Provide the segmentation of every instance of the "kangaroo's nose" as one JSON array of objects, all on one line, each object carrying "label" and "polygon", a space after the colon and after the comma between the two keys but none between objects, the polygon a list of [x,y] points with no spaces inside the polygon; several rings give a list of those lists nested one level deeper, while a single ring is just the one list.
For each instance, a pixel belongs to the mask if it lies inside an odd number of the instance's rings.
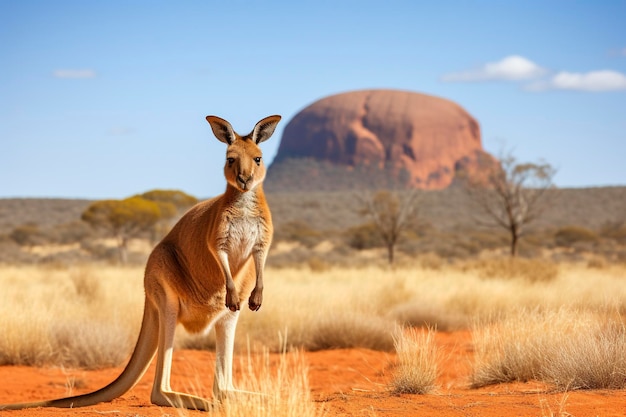
[{"label": "kangaroo's nose", "polygon": [[252,177],[249,177],[245,178],[241,175],[239,175],[238,174],[237,179],[244,190],[245,189],[246,189],[248,183]]}]

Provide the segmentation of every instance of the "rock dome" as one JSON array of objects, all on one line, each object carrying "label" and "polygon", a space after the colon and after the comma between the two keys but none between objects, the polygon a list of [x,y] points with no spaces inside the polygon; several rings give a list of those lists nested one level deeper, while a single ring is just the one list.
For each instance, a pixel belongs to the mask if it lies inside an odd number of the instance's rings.
[{"label": "rock dome", "polygon": [[304,179],[315,182],[316,189],[332,189],[351,188],[356,184],[374,187],[406,187],[426,189],[448,188],[461,168],[467,172],[474,171],[484,155],[478,122],[459,105],[449,100],[414,92],[391,90],[363,90],[343,93],[323,98],[306,107],[290,120],[284,130],[277,154],[269,170],[268,181],[272,190],[299,188],[305,186]]}]

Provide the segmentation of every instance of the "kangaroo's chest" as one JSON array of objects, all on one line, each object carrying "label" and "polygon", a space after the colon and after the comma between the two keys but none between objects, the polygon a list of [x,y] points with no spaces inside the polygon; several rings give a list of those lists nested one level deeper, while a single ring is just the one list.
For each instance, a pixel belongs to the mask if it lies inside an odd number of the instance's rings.
[{"label": "kangaroo's chest", "polygon": [[263,241],[263,229],[259,219],[249,216],[231,217],[228,227],[227,234],[225,241],[227,251],[231,260],[245,260],[250,256],[254,248]]}]

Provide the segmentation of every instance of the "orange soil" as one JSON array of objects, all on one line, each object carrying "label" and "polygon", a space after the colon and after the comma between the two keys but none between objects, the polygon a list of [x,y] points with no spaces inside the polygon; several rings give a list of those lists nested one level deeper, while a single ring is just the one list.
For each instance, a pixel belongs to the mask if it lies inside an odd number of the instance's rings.
[{"label": "orange soil", "polygon": [[[438,389],[433,393],[425,395],[396,395],[390,392],[389,385],[395,363],[395,354],[360,349],[336,350],[305,353],[309,368],[310,386],[314,400],[327,411],[327,416],[409,416],[413,415],[438,416],[626,416],[626,391],[576,391],[567,393],[555,392],[550,387],[538,382],[503,384],[477,389],[468,389],[467,384],[472,347],[470,334],[466,332],[440,333],[435,338],[444,355]],[[115,378],[121,372],[119,368],[92,371],[21,367],[0,367],[0,404],[5,403],[49,399],[66,395],[68,382],[74,382],[74,393],[88,392],[103,386]],[[78,415],[87,417],[107,415],[130,416],[181,416],[176,410],[154,406],[149,403],[153,366],[139,384],[124,396],[112,402],[70,411],[66,409],[36,409],[13,411],[0,411],[1,417],[32,416],[55,416]],[[174,358],[172,384],[175,389],[210,397],[211,389],[213,353],[197,351],[176,351]],[[207,414],[190,410],[185,415],[192,417]]]}]

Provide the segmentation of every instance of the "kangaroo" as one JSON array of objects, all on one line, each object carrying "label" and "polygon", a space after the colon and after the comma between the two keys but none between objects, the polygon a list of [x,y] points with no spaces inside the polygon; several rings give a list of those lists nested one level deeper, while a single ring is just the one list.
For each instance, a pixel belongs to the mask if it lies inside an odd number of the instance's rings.
[{"label": "kangaroo", "polygon": [[0,410],[39,407],[82,407],[110,401],[126,393],[140,380],[155,356],[157,360],[155,378],[151,394],[151,403],[158,405],[210,411],[212,403],[208,399],[173,391],[170,385],[170,378],[175,330],[178,322],[191,332],[198,332],[213,325],[216,332],[216,358],[213,389],[214,399],[219,400],[233,390],[232,369],[235,331],[241,303],[248,297],[248,307],[255,312],[261,307],[263,295],[263,272],[273,233],[271,214],[262,187],[266,172],[259,144],[271,137],[281,117],[274,115],[260,120],[249,135],[241,136],[234,131],[230,123],[216,116],[205,117],[217,139],[227,144],[224,172],[227,184],[224,194],[196,205],[189,210],[154,249],[148,259],[144,275],[145,304],[141,328],[136,345],[128,363],[120,375],[107,386],[91,393],[46,401],[4,405],[0,405]]}]

